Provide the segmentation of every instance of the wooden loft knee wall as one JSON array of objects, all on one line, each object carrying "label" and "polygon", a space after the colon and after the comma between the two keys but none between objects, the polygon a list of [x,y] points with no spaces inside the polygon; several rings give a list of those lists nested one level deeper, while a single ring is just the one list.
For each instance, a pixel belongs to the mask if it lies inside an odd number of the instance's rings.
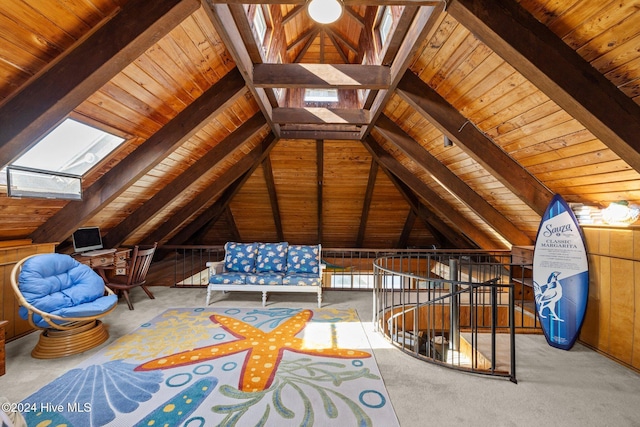
[{"label": "wooden loft knee wall", "polygon": [[626,228],[583,226],[589,261],[590,274],[589,295],[585,319],[579,338],[581,343],[635,370],[640,372],[640,335],[633,332],[640,330],[640,289],[640,226],[631,226]]},{"label": "wooden loft knee wall", "polygon": [[32,244],[31,240],[26,239],[22,240],[0,241],[0,272],[2,279],[2,286],[0,289],[0,320],[7,320],[8,322],[5,326],[5,339],[8,341],[26,335],[34,330],[31,326],[28,321],[21,318],[18,313],[18,302],[12,289],[10,280],[11,272],[15,264],[22,259],[30,255],[42,253],[54,253],[57,243],[52,243]]}]

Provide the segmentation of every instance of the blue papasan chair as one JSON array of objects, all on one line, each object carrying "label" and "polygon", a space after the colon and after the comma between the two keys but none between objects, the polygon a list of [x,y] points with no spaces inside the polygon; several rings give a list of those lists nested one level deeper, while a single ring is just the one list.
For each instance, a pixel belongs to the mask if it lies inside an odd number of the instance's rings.
[{"label": "blue papasan chair", "polygon": [[80,263],[70,256],[62,254],[38,254],[24,258],[15,265],[11,274],[11,284],[20,304],[19,315],[35,328],[42,330],[38,343],[31,353],[34,358],[51,359],[80,353],[100,345],[108,339],[108,331],[99,319],[114,310],[117,304],[117,297],[104,283],[103,279],[88,266]]}]

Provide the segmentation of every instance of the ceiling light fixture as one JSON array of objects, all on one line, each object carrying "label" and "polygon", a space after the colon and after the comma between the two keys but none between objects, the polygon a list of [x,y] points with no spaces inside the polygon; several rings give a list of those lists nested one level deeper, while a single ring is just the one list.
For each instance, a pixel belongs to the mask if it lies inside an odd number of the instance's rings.
[{"label": "ceiling light fixture", "polygon": [[330,24],[339,19],[343,11],[343,3],[339,0],[311,0],[308,5],[308,13],[311,18],[318,23],[323,24]]}]

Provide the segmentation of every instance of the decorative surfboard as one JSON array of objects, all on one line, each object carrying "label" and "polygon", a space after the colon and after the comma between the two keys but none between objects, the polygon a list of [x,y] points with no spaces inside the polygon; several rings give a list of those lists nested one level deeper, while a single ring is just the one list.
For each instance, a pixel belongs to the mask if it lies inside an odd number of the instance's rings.
[{"label": "decorative surfboard", "polygon": [[589,284],[588,261],[582,231],[573,212],[563,198],[556,194],[549,204],[542,218],[537,235],[533,259],[533,283],[536,308],[541,325],[547,341],[551,346],[568,351],[574,344],[577,338],[585,316]]}]

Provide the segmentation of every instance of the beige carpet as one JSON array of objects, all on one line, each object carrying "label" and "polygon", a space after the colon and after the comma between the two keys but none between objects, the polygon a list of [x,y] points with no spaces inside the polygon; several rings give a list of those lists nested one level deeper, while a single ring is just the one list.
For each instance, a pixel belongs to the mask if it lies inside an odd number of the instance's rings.
[{"label": "beige carpet", "polygon": [[[539,426],[640,426],[640,375],[578,344],[569,352],[548,347],[543,336],[521,335],[517,337],[517,385],[505,380],[467,374],[428,364],[401,353],[375,332],[370,323],[372,307],[371,293],[362,291],[326,291],[323,308],[355,308],[364,326],[401,426]],[[37,360],[29,357],[38,335],[32,334],[7,344],[7,375],[0,377],[0,396],[5,396],[12,402],[18,402],[98,351],[56,360]],[[205,300],[206,289],[178,289],[154,287],[155,300],[149,300],[141,290],[133,292],[134,311],[129,311],[122,301],[114,312],[105,319],[111,333],[108,343],[132,331],[140,323],[172,307],[202,307]],[[307,294],[269,294],[268,307],[316,308],[315,295]],[[233,293],[224,295],[215,293],[212,305],[259,308],[260,293]]]}]

